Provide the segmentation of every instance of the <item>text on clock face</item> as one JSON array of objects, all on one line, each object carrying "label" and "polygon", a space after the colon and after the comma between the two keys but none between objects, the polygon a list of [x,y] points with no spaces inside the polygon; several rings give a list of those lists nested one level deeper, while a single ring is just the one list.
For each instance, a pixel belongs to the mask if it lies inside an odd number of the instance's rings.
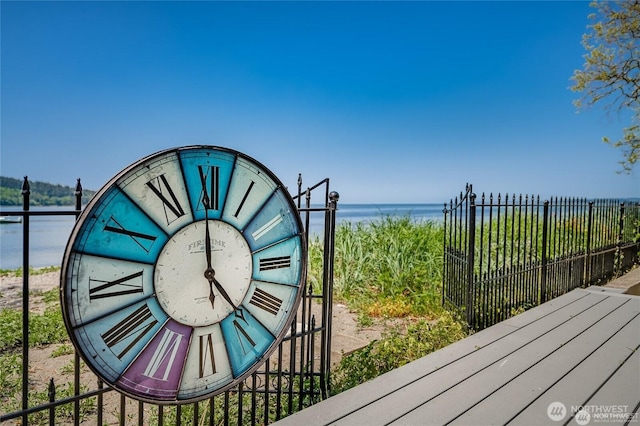
[{"label": "text on clock face", "polygon": [[[200,239],[189,244],[187,248],[189,253],[200,253],[204,251],[205,245],[205,239]],[[216,246],[222,248],[226,248],[226,241],[214,238],[210,239],[212,246]]]}]

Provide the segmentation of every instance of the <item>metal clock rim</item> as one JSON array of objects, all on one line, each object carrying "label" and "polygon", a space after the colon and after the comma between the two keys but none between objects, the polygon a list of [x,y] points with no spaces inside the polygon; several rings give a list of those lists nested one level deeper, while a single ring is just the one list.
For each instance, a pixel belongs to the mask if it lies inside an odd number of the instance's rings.
[{"label": "metal clock rim", "polygon": [[[160,405],[180,405],[202,401],[223,393],[239,385],[258,370],[278,348],[286,337],[299,308],[307,278],[308,249],[306,235],[298,209],[292,197],[287,188],[278,177],[267,167],[263,163],[244,153],[231,148],[221,146],[201,144],[197,145],[178,146],[161,150],[141,158],[122,169],[106,182],[95,194],[85,207],[77,218],[66,245],[62,260],[59,291],[59,296],[63,319],[68,335],[80,357],[93,373],[108,386],[120,393],[139,401]],[[295,299],[285,319],[283,328],[259,358],[254,361],[251,366],[228,383],[210,392],[198,396],[182,399],[164,400],[145,397],[128,391],[105,379],[102,375],[87,358],[85,351],[81,350],[69,320],[69,315],[65,292],[73,245],[84,223],[92,212],[94,207],[101,199],[105,193],[113,188],[119,180],[133,170],[154,158],[174,152],[178,155],[182,152],[190,150],[209,150],[228,153],[234,156],[234,164],[240,157],[259,167],[284,193],[286,202],[293,213],[298,231],[297,235],[300,239],[300,272]]]}]

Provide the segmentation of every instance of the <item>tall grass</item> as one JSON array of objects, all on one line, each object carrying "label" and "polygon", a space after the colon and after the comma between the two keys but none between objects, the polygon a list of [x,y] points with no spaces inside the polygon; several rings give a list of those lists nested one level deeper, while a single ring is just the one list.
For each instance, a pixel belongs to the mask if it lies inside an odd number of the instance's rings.
[{"label": "tall grass", "polygon": [[[442,311],[441,299],[443,245],[443,227],[435,221],[415,221],[407,216],[383,216],[372,222],[342,223],[336,228],[334,275],[334,297],[345,302],[364,316],[400,317],[414,315],[432,319],[440,315]],[[319,241],[315,240],[310,245],[311,273],[315,275],[321,272],[321,267],[318,263],[322,247]]]},{"label": "tall grass", "polygon": [[[491,271],[503,271],[518,265],[529,265],[539,263],[545,255],[548,260],[559,259],[615,246],[620,243],[627,244],[637,242],[640,237],[640,208],[636,205],[627,205],[622,228],[620,226],[619,205],[608,204],[601,208],[594,208],[590,222],[586,204],[580,208],[572,206],[570,211],[564,205],[553,206],[550,210],[545,236],[543,214],[540,206],[507,205],[480,210],[476,219],[475,240],[475,273],[479,275]],[[459,230],[453,245],[466,249],[468,237],[466,230]]]},{"label": "tall grass", "polygon": [[[433,221],[415,221],[409,217],[385,216],[371,222],[341,223],[335,231],[334,298],[345,302],[360,315],[361,323],[373,317],[414,317],[400,325],[388,328],[381,340],[372,342],[360,350],[344,356],[338,365],[331,370],[332,394],[341,392],[450,344],[467,336],[468,332],[466,325],[454,313],[446,312],[442,306],[442,282],[444,227],[441,223]],[[322,243],[317,239],[310,244],[310,276],[315,283],[322,272]]]}]

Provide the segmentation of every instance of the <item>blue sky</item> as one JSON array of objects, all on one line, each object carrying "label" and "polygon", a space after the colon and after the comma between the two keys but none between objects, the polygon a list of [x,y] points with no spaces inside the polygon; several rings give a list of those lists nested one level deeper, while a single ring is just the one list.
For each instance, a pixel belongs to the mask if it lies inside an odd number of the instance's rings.
[{"label": "blue sky", "polygon": [[96,2],[1,2],[1,114],[0,175],[72,185],[79,176],[85,188],[98,189],[112,176],[137,159],[163,149],[182,145],[205,144],[224,146],[245,152],[270,168],[291,188],[301,172],[306,186],[328,177],[344,203],[444,202],[457,195],[469,181],[478,193],[533,193],[545,196],[640,197],[639,167],[631,175],[619,174],[621,152],[601,142],[603,136],[618,137],[627,120],[598,108],[576,113],[570,78],[574,70],[582,67],[584,50],[580,43],[592,9],[584,2]]}]

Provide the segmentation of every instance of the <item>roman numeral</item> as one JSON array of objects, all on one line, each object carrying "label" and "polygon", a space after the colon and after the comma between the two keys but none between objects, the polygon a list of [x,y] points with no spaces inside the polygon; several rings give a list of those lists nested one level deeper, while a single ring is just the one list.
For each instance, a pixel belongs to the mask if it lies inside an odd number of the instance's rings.
[{"label": "roman numeral", "polygon": [[259,259],[259,270],[262,271],[274,269],[287,268],[291,266],[291,256],[279,256],[281,257],[263,258]]},{"label": "roman numeral", "polygon": [[[148,188],[162,201],[166,220],[168,225],[178,218],[185,214],[184,210],[180,204],[175,193],[171,187],[164,174],[163,174],[145,183]],[[170,217],[169,211],[175,216],[170,218]]]},{"label": "roman numeral", "polygon": [[211,334],[199,336],[199,377],[202,378],[206,376],[215,374],[216,372],[215,360],[213,346],[213,339]]},{"label": "roman numeral", "polygon": [[133,239],[135,243],[147,253],[148,253],[151,248],[157,237],[151,235],[145,234],[138,232],[125,229],[112,215],[103,229],[106,231],[113,232],[118,234],[127,235]]},{"label": "roman numeral", "polygon": [[[233,324],[240,346],[245,356],[253,347],[257,346],[255,342],[236,319],[234,319]],[[246,346],[249,344],[250,348]]]},{"label": "roman numeral", "polygon": [[[116,355],[120,359],[137,343],[157,324],[157,320],[152,315],[148,306],[144,304],[105,333],[102,337],[106,344],[112,351],[115,346],[124,341],[133,338],[131,342]],[[147,322],[150,318],[154,318],[151,322]]]},{"label": "roman numeral", "polygon": [[258,288],[257,287],[254,293],[251,298],[249,303],[260,308],[273,315],[277,314],[282,304],[282,300],[263,290]]},{"label": "roman numeral", "polygon": [[256,241],[263,236],[273,229],[284,220],[282,214],[278,214],[254,232],[251,234],[255,241]]},{"label": "roman numeral", "polygon": [[251,182],[239,205],[234,215],[234,217],[238,218],[238,216],[252,189],[256,182],[252,181]]},{"label": "roman numeral", "polygon": [[149,363],[142,374],[148,377],[166,381],[172,368],[178,350],[182,339],[184,336],[181,334],[169,329],[165,329],[164,333]]},{"label": "roman numeral", "polygon": [[[143,271],[137,272],[113,281],[106,281],[89,278],[89,296],[90,300],[93,300],[139,293],[143,293],[143,285],[142,281]],[[92,288],[95,283],[101,283],[96,285]]]},{"label": "roman numeral", "polygon": [[[209,200],[209,204],[208,209],[215,210],[219,210],[219,176],[220,168],[217,166],[200,166],[199,164],[198,168],[202,184],[202,191],[207,193]],[[207,180],[209,180],[209,187],[207,191]],[[207,170],[205,174],[205,169]]]}]

